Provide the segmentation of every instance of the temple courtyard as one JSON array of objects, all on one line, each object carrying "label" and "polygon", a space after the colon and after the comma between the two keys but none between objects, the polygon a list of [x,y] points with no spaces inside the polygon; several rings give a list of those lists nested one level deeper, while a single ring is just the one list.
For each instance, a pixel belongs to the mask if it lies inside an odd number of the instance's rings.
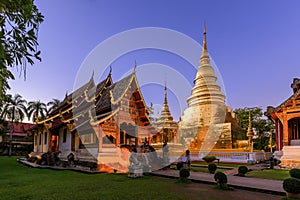
[{"label": "temple courtyard", "polygon": [[[111,174],[105,173],[89,174],[66,170],[57,170],[33,168],[18,163],[16,157],[0,157],[0,162],[1,168],[0,175],[1,179],[0,184],[0,195],[1,199],[99,199],[100,196],[103,199],[224,199],[225,195],[227,199],[281,199],[280,193],[273,193],[266,190],[264,193],[261,189],[258,193],[255,189],[250,190],[242,185],[246,183],[240,183],[240,190],[237,182],[233,190],[223,190],[215,189],[213,182],[205,181],[205,177],[209,176],[212,174],[197,172],[193,172],[190,179],[196,179],[193,177],[198,176],[200,181],[195,182],[190,180],[184,183],[180,181],[176,176],[179,172],[176,170],[160,170],[156,175],[144,176],[140,178],[128,178],[126,174]],[[272,184],[272,180],[261,179],[260,183],[265,184],[267,180],[269,185]],[[234,178],[240,178],[228,175],[229,179],[229,183]],[[157,176],[160,172],[167,177]],[[257,180],[257,188],[261,187]],[[281,184],[282,181],[274,181]],[[172,177],[172,173],[176,175]]]}]

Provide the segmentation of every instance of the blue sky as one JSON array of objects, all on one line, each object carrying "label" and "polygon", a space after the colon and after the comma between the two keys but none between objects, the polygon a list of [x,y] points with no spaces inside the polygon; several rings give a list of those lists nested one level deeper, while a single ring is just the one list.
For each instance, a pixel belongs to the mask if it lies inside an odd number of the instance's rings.
[{"label": "blue sky", "polygon": [[[28,100],[39,100],[47,102],[53,98],[63,99],[66,91],[71,92],[78,76],[78,71],[89,54],[102,42],[113,36],[122,32],[137,28],[150,27],[158,27],[173,30],[183,34],[201,44],[204,20],[207,25],[207,34],[208,50],[218,69],[224,84],[223,90],[226,91],[226,104],[234,109],[238,108],[258,106],[265,110],[268,105],[277,106],[292,94],[290,86],[293,78],[300,77],[299,71],[300,65],[299,53],[300,49],[300,1],[294,0],[283,1],[235,0],[220,1],[212,0],[177,1],[171,0],[121,0],[117,1],[109,0],[53,0],[49,1],[35,0],[36,3],[46,19],[40,27],[39,36],[39,42],[42,53],[42,62],[29,66],[26,81],[16,75],[17,80],[10,82],[12,88],[10,93],[18,93]],[[135,59],[138,66],[138,73],[152,68],[150,63],[156,63],[155,66],[167,66],[179,73],[192,85],[197,70],[189,62],[174,53],[155,49],[142,49],[122,55],[117,59],[111,62],[113,69],[113,79],[116,81],[133,68]],[[167,71],[159,72],[157,67],[153,74],[149,73],[145,77],[155,77],[161,80],[158,84],[143,85],[142,90],[146,103],[163,104],[163,81],[167,79],[167,84],[175,88],[178,83]],[[175,90],[169,90],[169,99],[171,111],[177,121],[183,110],[180,104]],[[201,52],[190,52],[199,56],[192,62],[198,62]],[[184,96],[188,96],[191,91],[183,91]],[[104,59],[106,55],[101,54],[98,59]],[[91,66],[95,67],[106,68],[109,66]],[[98,75],[95,79],[102,79]]]}]

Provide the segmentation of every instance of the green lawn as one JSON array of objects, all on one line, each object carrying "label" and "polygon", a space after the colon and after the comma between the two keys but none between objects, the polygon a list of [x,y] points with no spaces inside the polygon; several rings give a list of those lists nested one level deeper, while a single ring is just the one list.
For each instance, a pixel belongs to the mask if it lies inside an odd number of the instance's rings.
[{"label": "green lawn", "polygon": [[250,177],[261,178],[277,180],[283,180],[290,177],[289,172],[289,170],[270,169],[264,169],[266,170],[254,170],[247,173],[246,172],[246,177]]},{"label": "green lawn", "polygon": [[174,200],[181,199],[223,200],[224,198],[229,199],[249,200],[258,199],[274,199],[278,197],[267,194],[258,193],[247,191],[226,191],[216,190],[210,185],[195,183],[178,184],[178,179],[170,179],[148,176],[136,179],[128,178],[126,174],[85,174],[77,172],[65,170],[55,170],[31,168],[17,163],[16,158],[0,157],[0,200],[30,200],[41,199],[46,200],[51,199],[55,200],[66,199],[70,199],[74,200],[81,199],[103,199],[107,200],[114,199],[130,200],[137,199],[170,199]]},{"label": "green lawn", "polygon": [[85,174],[77,172],[65,170],[54,170],[30,168],[21,164],[17,163],[16,158],[0,157],[0,164],[1,168],[0,173],[0,199],[10,200],[8,199],[82,199],[185,199],[189,198],[186,194],[182,194],[179,187],[184,187],[177,184],[175,180],[163,179],[149,176],[135,179],[128,178],[126,174]]}]

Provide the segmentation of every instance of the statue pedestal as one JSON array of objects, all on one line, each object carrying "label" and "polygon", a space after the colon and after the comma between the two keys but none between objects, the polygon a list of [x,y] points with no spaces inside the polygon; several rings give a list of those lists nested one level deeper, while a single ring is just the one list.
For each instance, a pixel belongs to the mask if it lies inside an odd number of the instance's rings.
[{"label": "statue pedestal", "polygon": [[128,177],[132,178],[141,177],[143,176],[143,172],[142,168],[137,169],[129,168]]}]

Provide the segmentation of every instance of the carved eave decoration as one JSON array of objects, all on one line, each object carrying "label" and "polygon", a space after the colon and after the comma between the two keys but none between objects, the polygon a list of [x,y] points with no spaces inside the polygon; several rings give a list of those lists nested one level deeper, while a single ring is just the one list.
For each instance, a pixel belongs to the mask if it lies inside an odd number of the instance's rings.
[{"label": "carved eave decoration", "polygon": [[[103,115],[106,116],[100,119],[96,119],[96,121],[91,112],[91,111],[90,109],[88,113],[89,113],[90,122],[91,126],[97,126],[101,124],[99,123],[101,123],[116,115],[118,113],[119,109],[119,108],[117,109],[112,112],[103,114],[102,117]],[[100,117],[101,116],[97,116],[96,118]]]}]

